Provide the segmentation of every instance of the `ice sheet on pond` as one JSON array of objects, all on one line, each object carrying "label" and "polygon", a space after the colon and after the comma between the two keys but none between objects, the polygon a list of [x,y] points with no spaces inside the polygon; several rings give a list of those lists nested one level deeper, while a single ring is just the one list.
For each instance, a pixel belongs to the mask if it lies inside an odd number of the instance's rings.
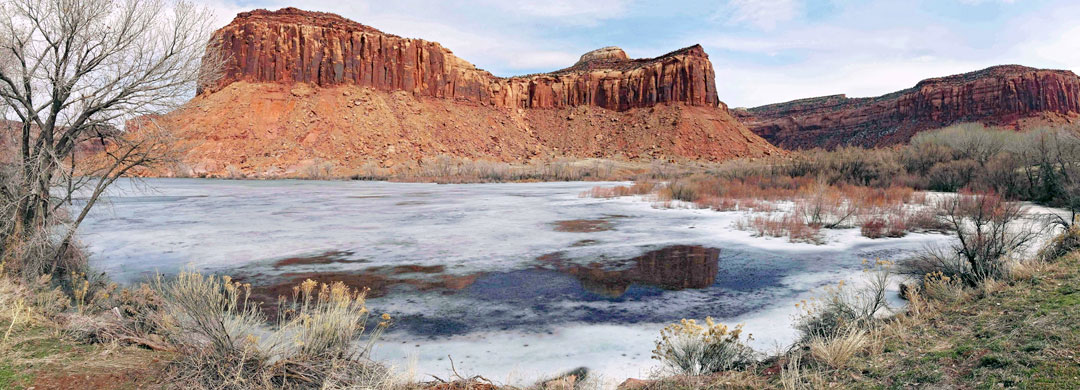
[{"label": "ice sheet on pond", "polygon": [[639,375],[655,363],[648,356],[653,340],[665,322],[712,316],[729,323],[745,322],[759,349],[787,343],[794,337],[790,324],[795,302],[811,296],[823,285],[858,276],[863,258],[896,258],[948,237],[916,233],[900,239],[872,240],[860,236],[857,229],[827,231],[824,245],[793,244],[782,238],[762,238],[733,228],[745,213],[689,209],[661,209],[640,198],[595,199],[579,196],[594,186],[622,183],[544,183],[447,185],[373,182],[309,181],[235,181],[187,179],[154,179],[119,185],[83,225],[82,239],[90,250],[92,264],[122,282],[136,282],[155,272],[171,273],[186,267],[206,272],[241,274],[261,284],[319,275],[333,275],[376,286],[378,295],[368,302],[374,310],[392,313],[398,320],[378,354],[402,365],[410,358],[418,359],[420,373],[445,374],[450,367],[445,355],[451,352],[459,366],[489,377],[516,376],[523,380],[584,365],[611,378]]}]

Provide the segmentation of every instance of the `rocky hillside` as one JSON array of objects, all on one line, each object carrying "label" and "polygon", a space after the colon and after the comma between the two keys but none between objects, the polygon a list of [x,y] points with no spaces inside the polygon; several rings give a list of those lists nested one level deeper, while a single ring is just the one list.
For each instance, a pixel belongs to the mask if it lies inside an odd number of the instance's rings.
[{"label": "rocky hillside", "polygon": [[778,151],[733,118],[717,97],[712,64],[700,46],[693,46],[651,59],[630,59],[620,48],[610,47],[587,53],[573,66],[549,73],[507,78],[497,77],[459,58],[436,42],[397,37],[335,15],[287,8],[277,11],[258,10],[242,13],[213,36],[212,43],[228,55],[223,79],[204,86],[188,106],[168,116],[180,130],[181,137],[190,143],[182,174],[219,174],[231,166],[250,175],[292,171],[312,161],[328,161],[344,171],[372,162],[389,168],[441,155],[519,163],[561,157],[635,159],[653,158],[714,160],[770,155]]},{"label": "rocky hillside", "polygon": [[831,148],[841,145],[880,146],[907,142],[917,132],[961,122],[977,122],[1020,129],[1051,123],[1080,123],[1080,79],[1071,71],[1038,69],[1006,64],[968,73],[924,80],[912,88],[873,98],[851,98],[841,95],[804,99],[736,111],[736,115],[757,134],[783,148],[796,149],[819,147]]}]

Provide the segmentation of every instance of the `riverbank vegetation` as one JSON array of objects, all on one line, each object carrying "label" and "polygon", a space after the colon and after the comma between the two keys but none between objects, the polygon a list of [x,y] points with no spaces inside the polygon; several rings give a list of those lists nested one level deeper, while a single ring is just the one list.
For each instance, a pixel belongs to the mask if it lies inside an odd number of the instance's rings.
[{"label": "riverbank vegetation", "polygon": [[[372,163],[345,173],[325,161],[315,160],[297,170],[294,177],[443,182],[447,183],[570,180],[635,180],[632,186],[594,189],[590,197],[649,196],[666,205],[755,212],[740,225],[759,234],[815,243],[821,229],[858,227],[866,237],[896,237],[914,231],[942,231],[955,236],[960,243],[895,264],[867,263],[873,278],[866,285],[836,285],[817,301],[805,303],[794,326],[802,332],[800,341],[782,353],[767,355],[748,349],[742,327],[687,320],[662,330],[654,355],[666,369],[664,377],[629,383],[625,387],[672,388],[972,387],[992,383],[1070,388],[1078,386],[1080,260],[1075,252],[1080,241],[1074,215],[1056,219],[1062,233],[1032,259],[1021,257],[1042,233],[1020,227],[1026,215],[1016,201],[1031,201],[1075,211],[1080,208],[1080,140],[1068,130],[1046,129],[1022,133],[962,125],[919,135],[908,145],[890,149],[811,150],[768,159],[719,163],[627,162],[600,160],[555,160],[523,166],[439,157],[393,171]],[[0,163],[0,388],[368,389],[492,389],[499,386],[481,377],[460,376],[424,382],[371,359],[369,351],[393,319],[367,310],[365,290],[305,281],[280,300],[270,315],[250,298],[251,287],[225,277],[187,273],[122,287],[92,269],[77,240],[78,225],[116,178],[173,163],[177,151],[169,133],[152,118],[183,102],[194,87],[218,77],[214,50],[205,51],[211,17],[187,3],[34,0],[20,2],[0,1],[0,94],[3,119],[17,118],[16,126],[6,126],[2,143],[13,150]],[[598,384],[582,370],[535,384],[540,389],[589,388]],[[906,276],[904,292],[907,308],[886,308],[884,296],[889,279]],[[955,197],[930,197],[924,191],[959,192]],[[118,130],[125,124],[140,129],[138,136]],[[243,172],[232,166],[226,176],[243,179]]]},{"label": "riverbank vegetation", "polygon": [[1072,215],[1059,217],[1056,223],[1068,227],[1080,206],[1080,138],[1073,129],[1045,128],[1022,133],[974,124],[963,124],[918,134],[910,144],[890,149],[866,149],[850,147],[830,151],[816,150],[797,152],[774,160],[733,161],[700,170],[672,170],[674,175],[640,176],[632,187],[597,188],[583,195],[606,198],[641,194],[665,207],[693,207],[724,211],[748,211],[748,216],[737,226],[761,236],[786,237],[793,242],[821,243],[821,229],[859,228],[862,235],[870,238],[897,237],[913,232],[954,230],[958,227],[948,213],[971,213],[969,205],[952,203],[954,198],[932,195],[927,192],[948,192],[979,195],[954,199],[995,200],[984,206],[997,207],[1010,203],[1002,201],[1029,201],[1068,210]]},{"label": "riverbank vegetation", "polygon": [[647,389],[713,389],[736,388],[814,389],[833,388],[1039,388],[1066,389],[1080,387],[1080,326],[1077,321],[1080,316],[1080,255],[1074,252],[1050,261],[1034,260],[1013,260],[1008,272],[970,284],[937,271],[923,275],[905,289],[906,307],[889,310],[879,306],[875,315],[866,316],[866,309],[874,310],[880,291],[873,283],[860,287],[841,284],[827,290],[819,301],[804,303],[805,311],[796,321],[802,339],[786,350],[743,369],[718,371],[708,375],[677,375],[626,383],[624,388]]}]

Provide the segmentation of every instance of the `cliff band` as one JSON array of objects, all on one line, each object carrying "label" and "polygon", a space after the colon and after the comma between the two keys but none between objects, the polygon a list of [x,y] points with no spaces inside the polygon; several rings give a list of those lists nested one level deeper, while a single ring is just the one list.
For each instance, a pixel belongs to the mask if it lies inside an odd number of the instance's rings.
[{"label": "cliff band", "polygon": [[1015,65],[1003,65],[968,73],[924,80],[912,88],[872,98],[848,98],[842,95],[805,99],[736,111],[738,117],[756,133],[778,146],[790,149],[821,147],[831,148],[842,145],[881,146],[907,142],[917,132],[963,122],[978,122],[990,125],[1013,127],[1020,130],[1030,127],[1049,124],[1076,123],[1080,108],[1080,79],[1071,71],[1038,69]]}]

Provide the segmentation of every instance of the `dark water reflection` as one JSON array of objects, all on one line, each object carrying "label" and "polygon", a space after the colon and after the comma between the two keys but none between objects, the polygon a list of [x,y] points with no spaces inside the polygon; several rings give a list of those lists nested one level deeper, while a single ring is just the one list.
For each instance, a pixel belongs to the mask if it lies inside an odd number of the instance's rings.
[{"label": "dark water reflection", "polygon": [[[459,275],[450,273],[442,266],[409,264],[342,270],[341,265],[362,264],[362,260],[350,258],[348,252],[331,252],[306,258],[295,257],[272,262],[273,272],[240,273],[238,279],[252,282],[255,287],[255,299],[274,303],[278,295],[291,294],[291,288],[306,279],[327,283],[340,281],[354,288],[369,288],[370,305],[376,310],[394,311],[420,307],[431,309],[398,314],[396,330],[434,337],[467,333],[478,330],[507,329],[553,324],[553,320],[592,323],[627,323],[667,321],[683,317],[742,313],[754,308],[749,302],[719,305],[714,302],[731,302],[733,294],[752,294],[755,290],[775,285],[784,274],[771,266],[759,269],[735,263],[725,270],[721,249],[692,245],[676,245],[653,250],[632,258],[610,258],[602,256],[591,262],[568,259],[563,251],[541,256],[518,270]],[[673,298],[665,295],[680,291],[699,291],[706,296],[699,302],[663,303]],[[731,262],[746,255],[736,252],[725,257]]]},{"label": "dark water reflection", "polygon": [[558,271],[572,276],[579,280],[583,288],[592,293],[615,299],[626,294],[632,285],[652,286],[667,290],[699,289],[713,285],[719,271],[719,249],[696,246],[678,245],[652,251],[631,259],[613,264],[595,263],[585,266],[567,262],[559,254],[542,256],[540,260],[553,263]]}]

